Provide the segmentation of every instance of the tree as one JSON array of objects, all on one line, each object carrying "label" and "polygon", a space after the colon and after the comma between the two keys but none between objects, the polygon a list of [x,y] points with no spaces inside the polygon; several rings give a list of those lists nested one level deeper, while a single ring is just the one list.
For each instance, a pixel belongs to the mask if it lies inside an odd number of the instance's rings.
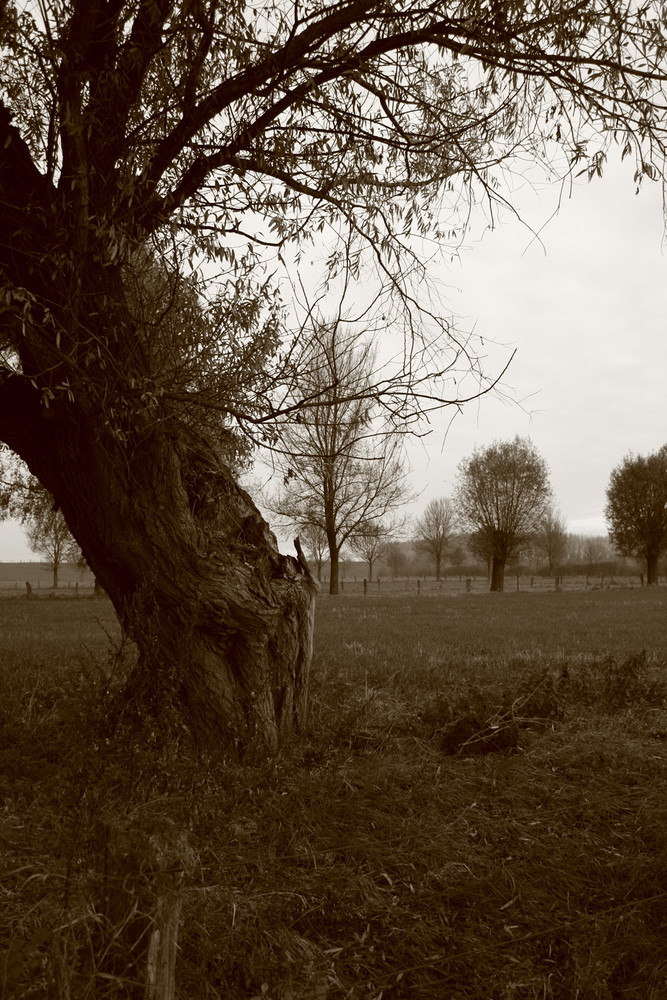
[{"label": "tree", "polygon": [[538,524],[536,537],[537,545],[544,553],[548,559],[550,576],[554,574],[554,569],[564,560],[567,549],[567,523],[562,514],[550,506],[542,516]]},{"label": "tree", "polygon": [[412,499],[402,461],[402,442],[389,426],[377,422],[371,389],[374,359],[369,346],[336,323],[315,328],[310,345],[310,358],[295,383],[295,403],[304,398],[313,399],[308,418],[285,429],[281,448],[284,453],[275,459],[277,470],[283,480],[283,488],[268,503],[277,515],[294,523],[310,524],[326,534],[330,564],[330,594],[339,592],[339,559],[342,546],[362,530],[367,532],[387,515]]},{"label": "tree", "polygon": [[37,479],[30,474],[23,464],[11,459],[6,455],[0,455],[0,517],[14,517],[24,525],[31,550],[44,557],[53,573],[53,588],[58,589],[58,577],[60,566],[67,562],[77,562],[82,555],[73,538],[61,511],[56,508],[53,498]]},{"label": "tree", "polygon": [[322,568],[326,559],[327,543],[326,533],[315,523],[308,521],[299,527],[299,536],[306,544],[310,553],[312,561],[315,563],[318,581],[321,582]]},{"label": "tree", "polygon": [[605,539],[598,536],[588,536],[583,538],[582,552],[586,567],[586,572],[590,575],[594,575],[607,554],[606,550]]},{"label": "tree", "polygon": [[434,560],[436,572],[436,579],[440,581],[441,564],[450,542],[453,534],[455,516],[451,501],[447,498],[432,499],[427,505],[422,516],[416,523],[416,539],[418,549],[428,554]]},{"label": "tree", "polygon": [[[26,4],[6,0],[0,7],[0,438],[22,457],[51,494],[141,654],[133,696],[171,699],[203,743],[262,734],[270,743],[305,714],[314,589],[302,560],[284,556],[248,494],[239,488],[226,460],[233,428],[263,442],[280,443],[280,422],[296,416],[281,405],[299,362],[298,339],[304,314],[294,294],[283,308],[278,287],[300,288],[301,242],[313,241],[307,262],[322,259],[322,294],[363,279],[363,317],[386,339],[389,325],[397,332],[392,371],[375,384],[391,419],[408,426],[428,407],[460,402],[488,388],[469,340],[458,335],[431,292],[432,248],[461,238],[466,200],[483,196],[491,209],[505,201],[504,168],[531,159],[600,174],[610,144],[636,157],[638,181],[661,171],[664,154],[664,24],[658,0],[639,5],[615,0],[596,8],[552,0],[545,5],[465,4],[319,0],[310,5],[189,0],[75,0]],[[459,377],[472,368],[476,379],[463,391]],[[154,623],[148,636],[138,605]],[[458,203],[462,226],[451,222]]]},{"label": "tree", "polygon": [[406,572],[409,562],[405,544],[397,541],[391,541],[387,547],[385,552],[384,559],[391,573],[394,580],[403,573]]},{"label": "tree", "polygon": [[27,538],[31,549],[45,558],[53,574],[53,588],[57,590],[59,569],[62,564],[68,562],[75,562],[78,557],[78,548],[72,537],[62,512],[53,508],[52,498],[44,491],[44,503],[40,508],[34,507],[25,522]]},{"label": "tree", "polygon": [[454,501],[460,521],[471,532],[470,541],[471,551],[492,561],[491,591],[503,591],[505,566],[508,561],[517,556],[535,533],[551,501],[551,492],[546,464],[530,441],[517,436],[512,441],[496,443],[484,449],[476,449],[472,456],[460,463]]},{"label": "tree", "polygon": [[466,552],[463,542],[458,534],[455,537],[455,542],[450,549],[450,554],[451,564],[455,569],[461,581],[463,567],[466,556]]},{"label": "tree", "polygon": [[667,546],[667,444],[656,452],[645,457],[629,455],[612,471],[606,493],[605,516],[608,522],[611,541],[619,554],[645,560],[648,585],[657,584],[659,555]]},{"label": "tree", "polygon": [[373,568],[376,562],[383,558],[397,530],[397,524],[390,525],[377,521],[370,521],[360,524],[357,530],[350,538],[348,542],[350,549],[367,563],[369,575],[368,580],[373,581]]}]

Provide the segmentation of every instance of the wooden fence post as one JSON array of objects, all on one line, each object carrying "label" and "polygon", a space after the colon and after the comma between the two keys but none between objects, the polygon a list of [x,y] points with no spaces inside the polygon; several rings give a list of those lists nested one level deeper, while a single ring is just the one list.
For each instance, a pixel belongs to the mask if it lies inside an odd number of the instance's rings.
[{"label": "wooden fence post", "polygon": [[27,600],[31,600],[32,596],[32,587],[30,583],[31,582],[26,582],[26,589],[27,591],[26,596]]},{"label": "wooden fence post", "polygon": [[365,597],[367,594],[367,579],[364,579],[363,582],[363,593]]}]

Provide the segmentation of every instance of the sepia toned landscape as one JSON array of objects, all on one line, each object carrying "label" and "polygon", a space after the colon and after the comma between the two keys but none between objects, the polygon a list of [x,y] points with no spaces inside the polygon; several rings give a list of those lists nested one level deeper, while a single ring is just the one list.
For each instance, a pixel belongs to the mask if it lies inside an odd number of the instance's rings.
[{"label": "sepia toned landscape", "polygon": [[[135,654],[124,644],[109,600],[0,600],[0,705],[2,808],[2,996],[71,998],[138,996],[127,927],[148,933],[162,894],[178,904],[177,996],[191,998],[467,998],[663,998],[667,991],[664,937],[667,930],[667,588],[632,587],[537,593],[417,595],[398,580],[394,593],[318,598],[309,722],[275,754],[249,745],[241,756],[210,753],[168,716],[152,724],[148,739],[131,703],[113,707]],[[167,860],[168,876],[149,848],[156,830],[186,832]],[[110,906],[107,884],[112,860],[126,866],[125,905]],[[128,836],[120,855],[110,853],[109,831]]]},{"label": "sepia toned landscape", "polygon": [[667,1000],[667,449],[665,430],[667,22],[664,0],[160,0],[0,0],[0,883],[0,1000]]}]

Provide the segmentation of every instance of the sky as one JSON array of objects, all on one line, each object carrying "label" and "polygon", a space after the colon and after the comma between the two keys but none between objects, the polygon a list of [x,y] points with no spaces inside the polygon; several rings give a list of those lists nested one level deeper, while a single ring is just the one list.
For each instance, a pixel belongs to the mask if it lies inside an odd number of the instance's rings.
[{"label": "sky", "polygon": [[413,510],[417,515],[431,497],[450,495],[458,463],[476,447],[517,435],[529,436],[549,466],[556,505],[563,513],[572,533],[607,534],[603,511],[610,473],[629,451],[645,455],[667,443],[667,269],[661,185],[647,183],[636,196],[632,166],[627,161],[623,166],[610,164],[601,181],[578,180],[571,191],[561,192],[556,185],[519,194],[523,222],[542,232],[538,241],[527,226],[508,218],[500,226],[467,243],[448,275],[451,310],[485,339],[518,349],[505,379],[505,401],[488,395],[456,416],[446,433],[445,417],[424,448],[411,450],[412,482],[423,491]]},{"label": "sky", "polygon": [[[661,186],[647,182],[636,196],[630,163],[622,166],[609,164],[602,180],[579,180],[569,192],[552,185],[517,192],[523,223],[508,216],[495,229],[484,232],[480,220],[445,273],[438,276],[447,287],[447,308],[468,329],[474,328],[490,346],[489,371],[515,347],[517,353],[504,380],[504,399],[488,395],[469,405],[451,421],[451,409],[433,419],[431,436],[409,448],[411,484],[421,494],[409,512],[417,517],[429,499],[451,494],[458,463],[478,446],[520,435],[530,437],[550,468],[555,501],[573,533],[606,534],[603,511],[610,472],[629,451],[644,455],[667,443],[667,267]],[[33,560],[20,525],[0,522],[0,561]],[[530,229],[541,231],[537,240]]]}]

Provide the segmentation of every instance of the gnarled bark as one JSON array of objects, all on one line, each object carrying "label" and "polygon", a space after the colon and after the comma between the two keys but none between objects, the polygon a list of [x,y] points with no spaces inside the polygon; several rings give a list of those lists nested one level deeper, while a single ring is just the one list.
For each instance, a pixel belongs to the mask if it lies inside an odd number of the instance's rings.
[{"label": "gnarled bark", "polygon": [[274,537],[247,493],[240,488],[212,445],[180,421],[155,423],[131,444],[118,444],[102,423],[81,413],[74,404],[59,401],[47,410],[27,380],[8,377],[0,387],[0,437],[23,458],[56,499],[93,572],[113,602],[123,626],[139,647],[141,680],[139,688],[160,706],[161,698],[176,699],[193,731],[205,742],[244,741],[258,734],[270,745],[301,722],[306,714],[315,588],[304,561],[280,554]]}]

